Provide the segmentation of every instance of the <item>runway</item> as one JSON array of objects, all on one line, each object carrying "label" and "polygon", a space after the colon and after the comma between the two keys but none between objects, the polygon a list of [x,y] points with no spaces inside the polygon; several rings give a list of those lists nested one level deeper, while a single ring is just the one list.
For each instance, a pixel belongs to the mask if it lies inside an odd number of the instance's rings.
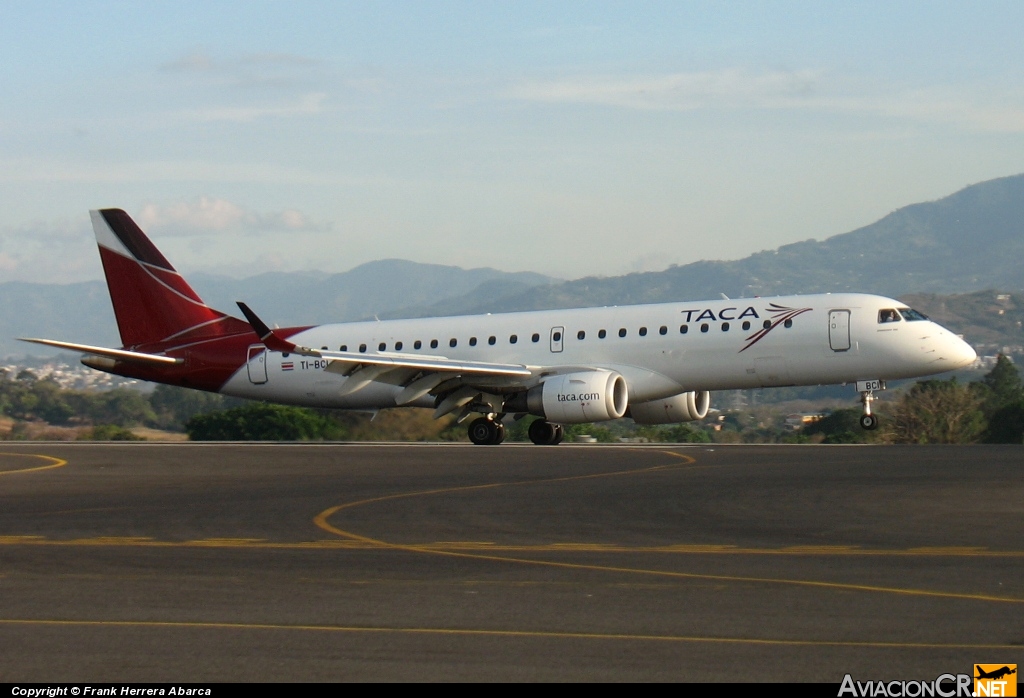
[{"label": "runway", "polygon": [[481,680],[810,681],[933,679],[941,673],[970,673],[973,663],[1020,662],[1024,645],[1024,451],[1019,447],[560,446],[171,444],[4,443],[0,452],[0,682]]}]

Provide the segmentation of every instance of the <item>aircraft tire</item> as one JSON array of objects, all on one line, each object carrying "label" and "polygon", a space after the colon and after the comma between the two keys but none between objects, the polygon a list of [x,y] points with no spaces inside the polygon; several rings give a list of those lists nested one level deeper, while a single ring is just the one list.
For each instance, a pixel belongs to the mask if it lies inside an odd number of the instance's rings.
[{"label": "aircraft tire", "polygon": [[504,429],[491,420],[483,417],[473,421],[468,428],[468,435],[471,442],[477,445],[490,445],[500,443],[504,436]]},{"label": "aircraft tire", "polygon": [[875,430],[878,426],[878,418],[872,414],[865,414],[860,417],[860,425],[865,430]]},{"label": "aircraft tire", "polygon": [[555,445],[560,442],[564,433],[561,425],[553,424],[542,419],[533,421],[529,428],[528,433],[530,440],[537,445]]}]

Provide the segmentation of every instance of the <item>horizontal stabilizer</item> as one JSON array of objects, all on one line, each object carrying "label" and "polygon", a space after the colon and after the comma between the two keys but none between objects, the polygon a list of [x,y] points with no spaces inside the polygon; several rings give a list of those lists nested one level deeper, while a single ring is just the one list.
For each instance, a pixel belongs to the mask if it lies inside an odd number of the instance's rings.
[{"label": "horizontal stabilizer", "polygon": [[19,340],[88,354],[109,357],[121,361],[148,364],[171,365],[184,363],[184,359],[152,354],[72,343],[45,339],[31,338],[19,338]]}]

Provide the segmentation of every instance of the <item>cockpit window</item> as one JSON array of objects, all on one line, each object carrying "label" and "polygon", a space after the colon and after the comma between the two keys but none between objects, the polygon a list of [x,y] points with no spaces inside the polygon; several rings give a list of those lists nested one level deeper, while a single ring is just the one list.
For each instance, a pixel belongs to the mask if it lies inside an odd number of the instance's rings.
[{"label": "cockpit window", "polygon": [[896,309],[883,309],[879,311],[878,322],[880,324],[884,323],[897,322],[902,319]]},{"label": "cockpit window", "polygon": [[901,308],[899,311],[905,321],[925,321],[929,319],[928,317],[918,311],[908,308]]}]

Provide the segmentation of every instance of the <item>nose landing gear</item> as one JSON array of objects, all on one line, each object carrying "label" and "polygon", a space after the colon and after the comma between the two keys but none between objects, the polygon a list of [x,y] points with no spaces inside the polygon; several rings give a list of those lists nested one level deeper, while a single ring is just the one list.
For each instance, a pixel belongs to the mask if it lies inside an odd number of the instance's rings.
[{"label": "nose landing gear", "polygon": [[884,381],[878,380],[871,380],[867,381],[857,381],[856,387],[860,394],[863,407],[863,413],[859,421],[861,427],[865,430],[873,430],[877,429],[879,422],[877,416],[873,414],[871,404],[877,399],[874,394],[874,390],[885,390],[885,385]]}]

